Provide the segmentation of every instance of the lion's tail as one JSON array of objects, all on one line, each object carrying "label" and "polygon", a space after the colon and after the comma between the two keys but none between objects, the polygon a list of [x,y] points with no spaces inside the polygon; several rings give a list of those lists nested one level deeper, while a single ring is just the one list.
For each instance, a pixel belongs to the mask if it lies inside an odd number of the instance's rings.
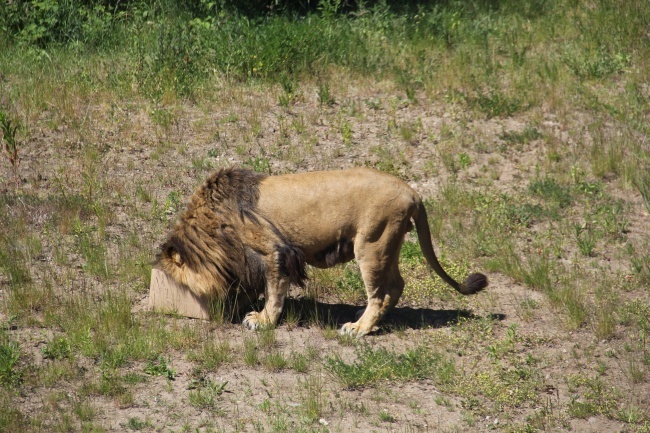
[{"label": "lion's tail", "polygon": [[480,273],[474,273],[469,275],[464,283],[460,284],[447,274],[440,264],[436,256],[432,243],[429,225],[425,208],[421,200],[419,200],[416,213],[413,218],[415,223],[420,247],[429,265],[442,279],[459,292],[465,295],[474,294],[484,289],[488,284],[488,280],[486,276]]}]

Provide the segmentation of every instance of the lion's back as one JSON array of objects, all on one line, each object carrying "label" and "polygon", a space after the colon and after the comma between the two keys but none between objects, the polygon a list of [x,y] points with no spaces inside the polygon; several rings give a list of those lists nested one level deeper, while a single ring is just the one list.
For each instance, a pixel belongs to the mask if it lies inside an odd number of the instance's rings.
[{"label": "lion's back", "polygon": [[410,218],[420,200],[416,192],[403,181],[393,176],[369,168],[356,168],[349,170],[314,172],[267,177],[260,184],[260,197],[258,205],[261,214],[267,215],[291,240],[307,248],[310,243],[315,247],[338,242],[343,238],[353,239],[359,230],[365,230],[384,221],[400,221]]}]

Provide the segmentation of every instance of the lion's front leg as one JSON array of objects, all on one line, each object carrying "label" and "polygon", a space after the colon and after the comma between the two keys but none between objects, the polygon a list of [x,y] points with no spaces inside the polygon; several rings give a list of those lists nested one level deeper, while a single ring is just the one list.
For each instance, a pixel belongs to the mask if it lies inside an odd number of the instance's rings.
[{"label": "lion's front leg", "polygon": [[243,325],[252,330],[257,330],[261,328],[275,326],[282,312],[286,296],[288,292],[289,282],[285,279],[274,279],[267,283],[265,298],[265,305],[261,312],[251,311],[243,318]]}]

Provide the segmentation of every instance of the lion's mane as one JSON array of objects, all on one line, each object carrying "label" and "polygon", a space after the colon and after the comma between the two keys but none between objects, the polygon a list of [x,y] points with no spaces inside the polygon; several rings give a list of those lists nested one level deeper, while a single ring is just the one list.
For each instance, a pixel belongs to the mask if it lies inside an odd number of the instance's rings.
[{"label": "lion's mane", "polygon": [[156,256],[156,265],[175,279],[184,284],[198,296],[215,296],[221,299],[244,295],[250,300],[263,293],[266,285],[267,263],[262,259],[262,255],[275,254],[277,266],[281,275],[289,279],[291,283],[302,286],[306,277],[303,253],[287,241],[275,225],[258,211],[259,185],[266,175],[242,169],[230,168],[220,170],[209,177],[204,184],[196,190]]}]

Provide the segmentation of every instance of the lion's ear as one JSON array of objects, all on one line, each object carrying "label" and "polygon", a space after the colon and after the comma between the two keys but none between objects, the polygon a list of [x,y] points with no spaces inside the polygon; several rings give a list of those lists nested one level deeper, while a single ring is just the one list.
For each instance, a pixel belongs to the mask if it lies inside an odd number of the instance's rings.
[{"label": "lion's ear", "polygon": [[172,247],[171,247],[167,250],[167,254],[173,263],[179,267],[182,266],[183,262],[182,258],[180,254],[177,250]]}]

